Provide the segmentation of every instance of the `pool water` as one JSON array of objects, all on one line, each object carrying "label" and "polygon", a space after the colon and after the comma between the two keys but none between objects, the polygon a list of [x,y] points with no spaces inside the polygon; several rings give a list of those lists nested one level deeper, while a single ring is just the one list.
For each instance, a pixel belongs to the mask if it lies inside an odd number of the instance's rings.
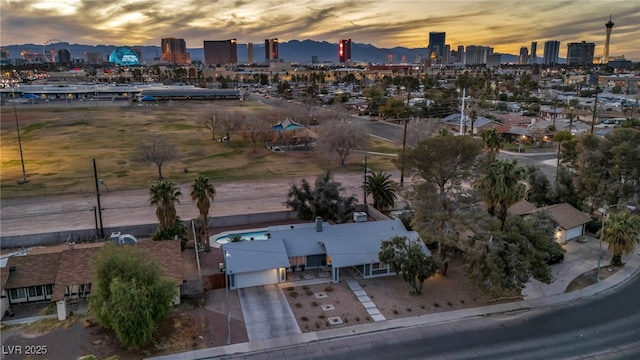
[{"label": "pool water", "polygon": [[236,234],[241,234],[243,241],[264,240],[268,239],[267,233],[268,235],[268,230],[251,230],[253,231],[241,232],[229,232],[222,236],[216,237],[216,242],[219,244],[225,244],[229,243],[229,238]]}]

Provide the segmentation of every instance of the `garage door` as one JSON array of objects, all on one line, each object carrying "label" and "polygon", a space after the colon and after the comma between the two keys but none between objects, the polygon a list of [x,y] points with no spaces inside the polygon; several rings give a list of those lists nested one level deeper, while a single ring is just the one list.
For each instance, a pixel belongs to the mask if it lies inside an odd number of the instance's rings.
[{"label": "garage door", "polygon": [[582,235],[583,226],[579,226],[577,227],[572,228],[566,231],[566,239],[567,241],[573,239],[574,239]]},{"label": "garage door", "polygon": [[235,275],[236,281],[236,288],[242,288],[265,285],[274,284],[278,283],[278,274],[277,269],[268,270],[248,273],[237,274]]}]

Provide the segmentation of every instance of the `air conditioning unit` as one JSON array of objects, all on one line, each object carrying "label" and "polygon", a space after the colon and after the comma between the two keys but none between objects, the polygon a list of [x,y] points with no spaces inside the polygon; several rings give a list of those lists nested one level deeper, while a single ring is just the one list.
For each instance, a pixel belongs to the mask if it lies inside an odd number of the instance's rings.
[{"label": "air conditioning unit", "polygon": [[364,222],[368,221],[367,220],[367,213],[365,212],[354,212],[353,215],[353,221],[357,223]]}]

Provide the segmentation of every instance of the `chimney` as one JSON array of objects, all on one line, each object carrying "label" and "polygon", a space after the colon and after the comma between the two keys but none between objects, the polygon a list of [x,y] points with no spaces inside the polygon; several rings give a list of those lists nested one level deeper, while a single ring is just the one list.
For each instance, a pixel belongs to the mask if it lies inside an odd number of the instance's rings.
[{"label": "chimney", "polygon": [[315,227],[317,232],[322,232],[322,218],[320,217],[316,217],[315,222]]}]

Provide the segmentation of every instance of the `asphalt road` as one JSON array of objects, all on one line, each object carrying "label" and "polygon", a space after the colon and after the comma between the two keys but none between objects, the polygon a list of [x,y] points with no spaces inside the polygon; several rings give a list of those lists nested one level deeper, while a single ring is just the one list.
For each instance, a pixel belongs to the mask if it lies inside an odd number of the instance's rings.
[{"label": "asphalt road", "polygon": [[249,354],[234,356],[230,358],[263,359],[368,359],[492,359],[640,359],[640,309],[635,301],[640,295],[640,278],[636,277],[620,287],[594,298],[543,310],[500,315],[447,323],[427,325],[322,341]]}]

